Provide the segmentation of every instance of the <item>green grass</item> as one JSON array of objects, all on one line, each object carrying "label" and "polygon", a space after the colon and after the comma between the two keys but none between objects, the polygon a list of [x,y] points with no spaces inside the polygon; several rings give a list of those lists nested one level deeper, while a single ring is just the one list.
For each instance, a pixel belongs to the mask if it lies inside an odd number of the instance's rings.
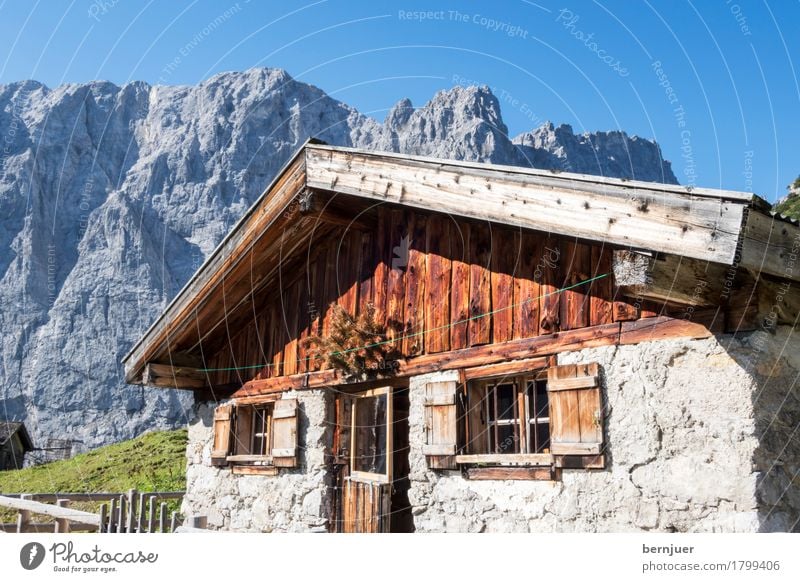
[{"label": "green grass", "polygon": [[[185,472],[186,468],[185,451],[188,431],[183,430],[151,432],[131,440],[109,445],[74,457],[70,459],[19,470],[0,471],[0,494],[15,493],[60,493],[127,492],[131,487],[144,492],[155,491],[181,491],[185,489]],[[0,520],[9,521],[7,512],[0,512]]]},{"label": "green grass", "polygon": [[774,210],[778,212],[789,216],[796,219],[800,219],[800,195],[793,195],[788,197],[782,203],[775,206]]}]

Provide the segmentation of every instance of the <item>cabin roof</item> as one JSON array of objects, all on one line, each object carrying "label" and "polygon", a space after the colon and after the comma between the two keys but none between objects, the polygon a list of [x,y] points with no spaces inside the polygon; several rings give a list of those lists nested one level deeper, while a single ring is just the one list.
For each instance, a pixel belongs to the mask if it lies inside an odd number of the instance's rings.
[{"label": "cabin roof", "polygon": [[0,446],[3,446],[18,432],[25,451],[29,451],[33,449],[33,445],[29,433],[22,422],[0,421]]},{"label": "cabin roof", "polygon": [[[769,215],[767,202],[751,193],[671,185],[471,162],[456,161],[331,146],[312,140],[304,143],[125,357],[126,382],[141,383],[144,368],[151,356],[168,348],[172,324],[190,319],[200,299],[219,292],[221,279],[229,289],[235,281],[226,280],[226,274],[266,237],[274,237],[277,229],[309,229],[309,222],[286,223],[291,208],[301,206],[304,193],[313,192],[325,196],[343,196],[375,204],[392,204],[609,244],[616,247],[663,253],[728,265],[752,263],[760,270],[780,276],[785,270],[781,253],[770,252],[775,237],[761,231],[778,223],[796,227]],[[741,243],[748,235],[749,214],[756,214],[762,221],[749,237],[759,244],[742,255]],[[790,244],[784,228],[783,246]],[[275,256],[265,254],[265,260],[277,260]]]}]

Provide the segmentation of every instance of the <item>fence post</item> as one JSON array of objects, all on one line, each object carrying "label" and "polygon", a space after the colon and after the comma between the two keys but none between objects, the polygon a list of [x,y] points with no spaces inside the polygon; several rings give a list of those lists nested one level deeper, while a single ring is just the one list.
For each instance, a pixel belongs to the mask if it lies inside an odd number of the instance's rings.
[{"label": "fence post", "polygon": [[177,512],[173,511],[171,514],[169,529],[169,533],[174,533],[177,526]]},{"label": "fence post", "polygon": [[[68,519],[62,518],[58,518],[55,520],[54,533],[69,533],[70,529],[70,523]],[[55,504],[59,507],[66,507],[70,504],[68,499],[58,499]]]},{"label": "fence post", "polygon": [[126,529],[127,533],[135,533],[135,529],[136,505],[136,489],[129,489],[128,494],[127,502],[128,508],[127,525]]},{"label": "fence post", "polygon": [[154,533],[155,514],[155,510],[156,496],[150,496],[149,499],[148,529],[148,533]]},{"label": "fence post", "polygon": [[108,507],[104,502],[100,507],[99,518],[100,516],[100,524],[98,529],[98,533],[103,533],[107,532],[107,522],[106,524]]},{"label": "fence post", "polygon": [[[30,522],[31,514],[30,510],[19,510],[17,518],[17,533],[27,533],[29,528],[28,527]],[[32,500],[33,495],[27,494],[20,495],[20,499],[27,500]]]},{"label": "fence post", "polygon": [[159,517],[159,529],[161,533],[166,533],[166,525],[167,505],[165,501],[160,504]]},{"label": "fence post", "polygon": [[120,494],[119,499],[118,517],[116,533],[125,533],[126,502],[126,498],[124,494]]},{"label": "fence post", "polygon": [[144,522],[146,507],[146,502],[144,493],[139,493],[139,504],[137,526],[137,533],[144,533]]},{"label": "fence post", "polygon": [[116,498],[111,498],[110,503],[109,515],[109,519],[107,533],[116,533],[116,526],[115,522],[116,518]]}]

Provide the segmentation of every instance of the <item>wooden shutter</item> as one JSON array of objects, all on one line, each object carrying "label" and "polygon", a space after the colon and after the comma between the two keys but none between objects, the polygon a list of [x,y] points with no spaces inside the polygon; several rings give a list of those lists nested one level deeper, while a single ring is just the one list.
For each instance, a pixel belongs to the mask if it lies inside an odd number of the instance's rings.
[{"label": "wooden shutter", "polygon": [[298,399],[283,399],[275,402],[273,413],[273,437],[272,450],[273,464],[277,467],[298,467],[297,451],[298,445],[297,439],[298,429]]},{"label": "wooden shutter", "polygon": [[466,450],[467,454],[484,454],[489,453],[487,438],[488,437],[485,410],[485,403],[486,389],[485,384],[475,381],[467,383],[467,431]]},{"label": "wooden shutter", "polygon": [[233,406],[229,404],[219,405],[215,410],[213,429],[214,435],[211,456],[211,464],[217,466],[226,464],[226,458],[229,454],[231,437],[231,421]]},{"label": "wooden shutter", "polygon": [[235,418],[235,442],[233,448],[236,455],[247,455],[251,454],[251,445],[253,430],[253,406],[237,406]]},{"label": "wooden shutter", "polygon": [[556,466],[598,468],[603,468],[603,411],[600,391],[599,368],[597,363],[556,366],[548,369],[547,387],[549,399],[550,429],[550,449],[556,460]]},{"label": "wooden shutter", "polygon": [[456,459],[458,434],[456,397],[457,381],[447,381],[445,382],[432,382],[425,385],[425,423],[427,435],[423,450],[429,468],[438,469],[457,469]]}]

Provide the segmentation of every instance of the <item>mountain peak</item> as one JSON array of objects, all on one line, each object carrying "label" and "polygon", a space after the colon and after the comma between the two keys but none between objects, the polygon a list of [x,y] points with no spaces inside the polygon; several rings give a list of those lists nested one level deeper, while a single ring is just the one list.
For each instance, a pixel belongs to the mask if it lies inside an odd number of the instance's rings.
[{"label": "mountain peak", "polygon": [[407,98],[403,98],[392,107],[386,117],[384,124],[385,125],[391,128],[398,128],[403,126],[407,123],[414,111],[414,108],[411,100]]},{"label": "mountain peak", "polygon": [[556,127],[549,120],[537,128],[516,136],[513,140],[528,163],[534,167],[577,173],[673,184],[678,183],[672,171],[670,162],[663,160],[659,146],[653,141],[630,135],[620,130],[576,133],[570,125],[562,124]]}]

